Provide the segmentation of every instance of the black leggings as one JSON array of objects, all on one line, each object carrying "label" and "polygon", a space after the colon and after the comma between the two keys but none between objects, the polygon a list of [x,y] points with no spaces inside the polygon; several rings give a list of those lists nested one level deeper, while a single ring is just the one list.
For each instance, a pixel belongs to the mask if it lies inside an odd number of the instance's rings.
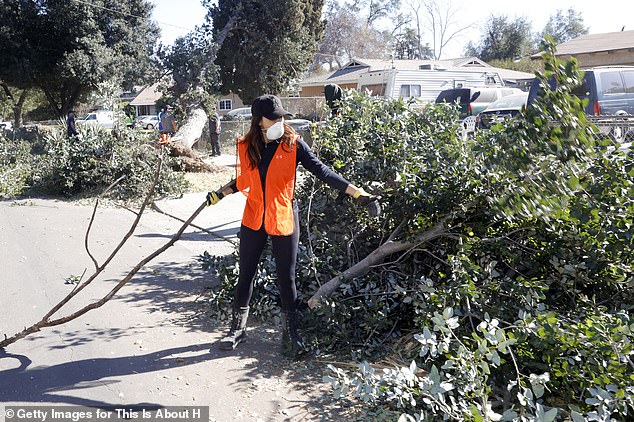
[{"label": "black leggings", "polygon": [[[287,236],[280,236],[270,235],[272,243],[272,251],[276,264],[277,279],[283,311],[295,311],[297,296],[295,281],[295,272],[299,239],[299,226],[296,212],[294,218],[294,230],[292,234]],[[257,231],[241,225],[240,234],[239,257],[240,274],[235,291],[234,307],[245,307],[249,304],[253,291],[255,276],[262,252],[269,236],[263,227]]]}]

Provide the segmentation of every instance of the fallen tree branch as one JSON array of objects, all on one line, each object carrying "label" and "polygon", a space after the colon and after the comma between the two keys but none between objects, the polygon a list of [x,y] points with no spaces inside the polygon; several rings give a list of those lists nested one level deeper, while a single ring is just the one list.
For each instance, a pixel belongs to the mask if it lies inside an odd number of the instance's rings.
[{"label": "fallen tree branch", "polygon": [[100,198],[104,196],[118,183],[125,178],[125,176],[121,176],[106,188],[102,194],[98,196],[96,200],[88,227],[86,231],[84,244],[86,252],[93,262],[95,267],[95,271],[98,271],[99,267],[99,264],[90,251],[88,242],[89,238],[89,234],[93,224],[96,213],[99,203]]},{"label": "fallen tree branch", "polygon": [[52,320],[50,318],[82,290],[92,282],[105,268],[117,254],[122,247],[133,234],[145,209],[152,199],[159,178],[163,160],[161,155],[158,162],[152,185],[144,201],[136,218],[131,227],[103,264],[84,282],[74,289],[63,299],[56,305],[38,322],[29,327],[26,327],[20,332],[11,337],[5,335],[5,339],[0,342],[0,349],[44,328],[59,325],[74,319],[93,309],[100,307],[113,297],[145,264],[163,252],[175,243],[181,236],[184,231],[198,214],[206,207],[204,201],[194,213],[171,239],[165,245],[148,256],[136,265],[109,293],[100,300],[84,307],[72,314],[68,316]]},{"label": "fallen tree branch", "polygon": [[[197,229],[209,234],[217,238],[228,242],[236,246],[238,245],[238,242],[234,240],[220,235],[210,230],[197,225],[190,222],[190,226]],[[162,210],[153,202],[152,205],[152,209],[158,212],[176,220],[182,222],[187,221],[178,217],[166,212]],[[129,211],[133,212],[132,210]],[[241,220],[236,220],[239,221]]]},{"label": "fallen tree branch", "polygon": [[447,229],[445,225],[447,217],[425,232],[409,240],[399,241],[389,240],[382,244],[362,260],[321,286],[313,296],[308,300],[308,304],[311,309],[320,306],[322,298],[326,296],[330,296],[344,281],[364,275],[374,266],[382,263],[387,256],[410,249],[416,246],[439,237],[445,234]]}]

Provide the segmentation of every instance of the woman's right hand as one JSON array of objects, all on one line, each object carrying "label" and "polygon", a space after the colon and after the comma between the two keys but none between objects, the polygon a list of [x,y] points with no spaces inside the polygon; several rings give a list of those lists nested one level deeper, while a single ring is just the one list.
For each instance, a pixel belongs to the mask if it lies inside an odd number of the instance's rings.
[{"label": "woman's right hand", "polygon": [[220,191],[215,191],[213,192],[208,192],[207,196],[206,197],[206,206],[209,206],[217,204],[225,195]]}]

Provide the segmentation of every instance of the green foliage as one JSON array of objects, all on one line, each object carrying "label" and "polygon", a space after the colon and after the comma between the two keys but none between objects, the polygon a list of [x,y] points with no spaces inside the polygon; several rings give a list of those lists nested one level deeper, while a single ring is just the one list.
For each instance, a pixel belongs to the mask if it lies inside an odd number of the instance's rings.
[{"label": "green foliage", "polygon": [[[201,28],[197,28],[185,36],[177,39],[172,47],[159,52],[158,57],[161,69],[170,69],[170,75],[169,80],[171,85],[165,91],[169,91],[172,97],[178,100],[187,107],[200,105],[208,113],[212,113],[218,98],[212,94],[218,92],[219,83],[217,66],[212,63],[216,47],[212,40],[210,35]],[[169,103],[174,103],[168,98],[163,98]]]},{"label": "green foliage", "polygon": [[[31,143],[24,141],[18,142],[4,138],[0,139],[0,172],[3,176],[0,180],[0,194],[6,197],[28,194],[42,194],[72,196],[77,195],[97,195],[117,179],[124,177],[109,193],[112,198],[137,199],[143,196],[149,188],[155,172],[159,151],[152,141],[132,131],[123,131],[118,139],[101,129],[94,127],[79,127],[80,135],[76,138],[67,138],[62,130],[46,134],[41,141]],[[181,194],[185,190],[186,182],[181,174],[171,170],[172,158],[166,156],[156,191],[157,196]]]},{"label": "green foliage", "polygon": [[[332,367],[328,378],[338,396],[402,414],[401,421],[436,420],[498,420],[551,421],[556,419],[589,420],[629,419],[634,411],[634,319],[632,314],[634,298],[632,227],[634,215],[634,173],[631,157],[609,141],[595,139],[583,109],[584,103],[570,94],[582,79],[575,61],[564,63],[555,60],[553,44],[545,44],[543,82],[555,78],[558,88],[550,90],[546,82],[542,99],[518,119],[479,133],[475,139],[463,139],[459,134],[455,110],[430,105],[422,113],[406,102],[365,97],[348,91],[338,115],[313,136],[320,157],[351,182],[381,196],[385,213],[375,220],[310,177],[296,190],[302,221],[301,250],[298,259],[298,290],[306,296],[387,242],[413,242],[411,249],[392,255],[363,276],[345,281],[335,295],[317,310],[305,312],[305,332],[317,351],[346,351],[361,362],[355,372]],[[269,313],[275,295],[272,261],[263,262],[257,281],[256,310]],[[223,278],[221,290],[215,292],[216,310],[226,306],[238,269],[212,265]],[[415,239],[440,224],[441,235],[423,244]],[[389,356],[389,365],[368,364]]]},{"label": "green foliage", "polygon": [[479,43],[475,45],[470,41],[465,49],[465,55],[471,56],[475,56],[487,62],[493,60],[513,59],[524,56],[532,51],[532,42],[531,23],[524,17],[518,17],[513,20],[503,15],[499,16],[491,15],[485,24]]},{"label": "green foliage", "polygon": [[53,2],[7,0],[0,3],[0,15],[4,18],[0,35],[0,79],[16,88],[39,88],[44,92],[51,106],[61,116],[66,115],[76,102],[105,80],[115,79],[120,82],[134,83],[138,81],[148,69],[150,56],[159,33],[157,27],[150,19],[152,6],[148,0],[131,0],[124,2],[112,2],[101,0],[86,2],[69,1]]},{"label": "green foliage", "polygon": [[533,74],[538,71],[543,71],[543,62],[539,60],[533,60],[529,58],[525,57],[519,60],[508,59],[498,60],[492,60],[488,62],[491,66],[506,69],[529,73]]},{"label": "green foliage", "polygon": [[287,89],[290,82],[300,77],[311,62],[324,26],[321,20],[322,0],[220,0],[216,5],[209,1],[205,2],[209,8],[209,15],[214,32],[214,37],[218,38],[228,23],[229,33],[220,47],[215,62],[219,67],[223,93],[235,92],[247,104],[263,93],[282,93]]},{"label": "green foliage", "polygon": [[559,44],[589,33],[589,28],[585,26],[583,18],[581,14],[572,8],[570,8],[564,12],[564,11],[560,9],[553,15],[551,15],[543,30],[539,35],[540,40],[548,36],[553,40],[555,44]]},{"label": "green foliage", "polygon": [[0,133],[0,198],[4,198],[17,196],[27,188],[31,174],[30,157],[30,146],[28,142],[22,141],[11,141]]}]

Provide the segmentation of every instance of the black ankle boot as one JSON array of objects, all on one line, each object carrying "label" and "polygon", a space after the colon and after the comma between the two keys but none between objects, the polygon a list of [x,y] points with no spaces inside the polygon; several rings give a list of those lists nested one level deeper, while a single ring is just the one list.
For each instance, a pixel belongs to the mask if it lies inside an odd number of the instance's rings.
[{"label": "black ankle boot", "polygon": [[238,344],[246,340],[247,331],[246,327],[249,310],[249,306],[245,307],[234,308],[232,312],[232,321],[230,331],[220,342],[220,348],[227,351],[235,349]]},{"label": "black ankle boot", "polygon": [[298,334],[297,329],[299,314],[297,311],[282,311],[282,352],[286,357],[293,358],[297,358],[306,352],[306,347],[304,342],[300,335]]}]

